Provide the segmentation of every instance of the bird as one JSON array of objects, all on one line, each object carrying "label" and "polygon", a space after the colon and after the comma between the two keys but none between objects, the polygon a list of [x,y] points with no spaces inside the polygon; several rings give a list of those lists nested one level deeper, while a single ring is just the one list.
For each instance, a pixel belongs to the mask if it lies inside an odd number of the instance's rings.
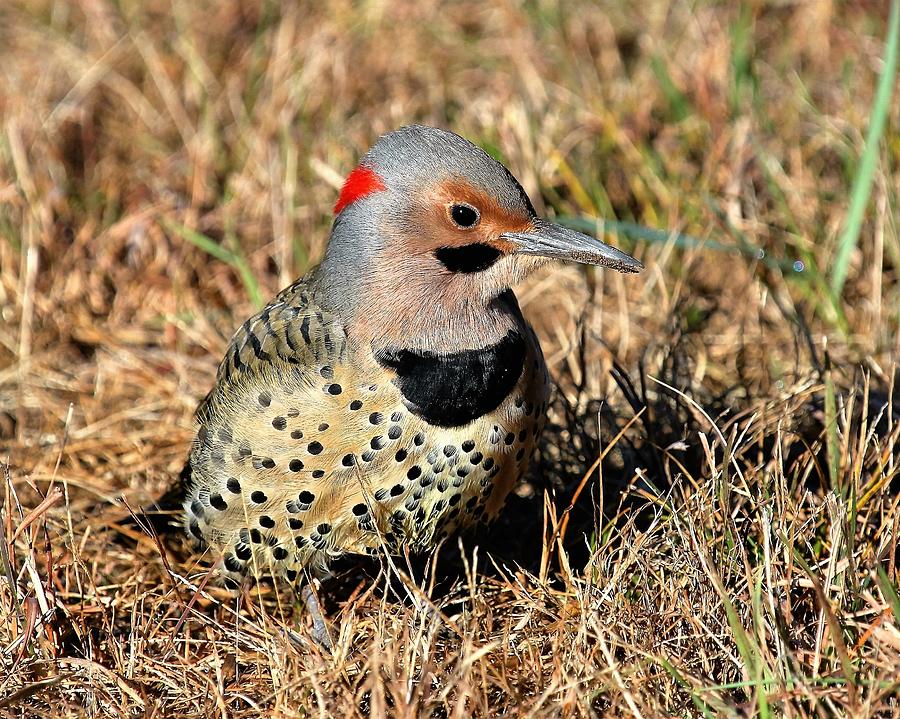
[{"label": "bird", "polygon": [[638,260],[596,239],[538,217],[528,195],[506,167],[458,133],[411,124],[381,136],[346,178],[335,204],[332,229],[321,263],[285,289],[237,329],[219,366],[214,385],[197,412],[198,428],[182,477],[185,485],[183,524],[188,534],[217,553],[224,578],[234,584],[247,575],[272,575],[308,588],[303,595],[322,637],[322,616],[309,589],[311,579],[327,577],[331,563],[340,556],[426,551],[453,533],[495,518],[532,459],[547,413],[550,382],[539,340],[523,316],[511,287],[548,260],[570,260],[633,274],[644,267]]}]

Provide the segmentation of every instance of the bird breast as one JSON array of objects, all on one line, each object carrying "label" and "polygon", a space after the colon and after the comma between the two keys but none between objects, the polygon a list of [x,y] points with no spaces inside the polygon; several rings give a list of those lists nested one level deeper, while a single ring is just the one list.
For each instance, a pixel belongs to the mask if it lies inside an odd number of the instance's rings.
[{"label": "bird breast", "polygon": [[[190,461],[191,474],[185,521],[190,533],[220,550],[227,570],[235,574],[275,570],[293,580],[304,567],[323,571],[329,559],[347,552],[374,553],[381,547],[423,549],[461,527],[496,516],[510,490],[528,467],[545,416],[548,390],[547,373],[537,340],[527,324],[484,351],[443,356],[407,351],[389,352],[361,363],[359,353],[345,352],[346,334],[315,310],[301,309],[286,326],[279,322],[283,311],[267,308],[236,335],[217,384],[204,406]],[[324,328],[331,334],[327,343],[320,338]],[[291,356],[303,356],[303,363],[291,363]]]}]

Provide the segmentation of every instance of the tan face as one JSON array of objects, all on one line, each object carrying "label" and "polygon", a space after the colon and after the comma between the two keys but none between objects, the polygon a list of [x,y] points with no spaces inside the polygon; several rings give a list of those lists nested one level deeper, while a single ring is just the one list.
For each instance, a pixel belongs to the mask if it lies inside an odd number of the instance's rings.
[{"label": "tan face", "polygon": [[412,197],[401,215],[384,221],[381,234],[390,239],[380,259],[381,270],[407,277],[406,288],[413,288],[423,280],[434,300],[441,300],[448,306],[489,301],[523,276],[542,260],[517,254],[515,244],[501,236],[509,232],[530,232],[535,220],[527,206],[511,209],[500,204],[495,197],[464,179],[448,178],[423,189]]},{"label": "tan face", "polygon": [[[490,320],[484,309],[500,294],[545,260],[516,253],[516,244],[501,237],[504,232],[530,232],[535,221],[527,207],[512,209],[503,206],[491,195],[463,179],[450,178],[435,183],[410,198],[401,212],[382,217],[378,227],[385,245],[373,258],[364,279],[367,295],[374,299],[355,319],[355,329],[363,336],[381,335],[385,344],[409,340],[409,328],[427,321],[434,327],[471,327]],[[478,346],[490,342],[488,337],[481,339],[468,333],[468,340]]]},{"label": "tan face", "polygon": [[515,249],[513,243],[500,238],[504,232],[527,232],[533,227],[533,219],[525,208],[511,210],[501,206],[495,198],[463,179],[452,178],[424,190],[421,196],[415,200],[409,222],[416,226],[411,249],[434,250],[446,247],[457,248],[478,243],[491,247],[505,255],[512,253]]}]

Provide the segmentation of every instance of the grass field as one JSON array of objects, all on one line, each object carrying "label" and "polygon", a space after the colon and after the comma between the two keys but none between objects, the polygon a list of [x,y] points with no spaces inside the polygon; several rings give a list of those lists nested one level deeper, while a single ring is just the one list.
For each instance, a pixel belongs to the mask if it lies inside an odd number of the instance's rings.
[{"label": "grass field", "polygon": [[[884,0],[612,1],[382,1],[281,4],[270,0],[11,0],[0,7],[0,717],[484,717],[900,717],[900,370],[900,94],[897,85],[898,4]],[[341,180],[378,134],[414,121],[446,127],[469,137],[511,167],[542,214],[607,236],[647,265],[639,277],[554,265],[516,290],[538,333],[557,387],[539,460],[495,527],[445,544],[433,557],[345,563],[321,593],[339,643],[331,655],[309,639],[306,617],[289,588],[263,580],[230,594],[209,576],[212,557],[197,555],[179,534],[155,536],[127,519],[172,488],[194,432],[193,410],[212,384],[217,363],[237,323],[321,256]]]}]

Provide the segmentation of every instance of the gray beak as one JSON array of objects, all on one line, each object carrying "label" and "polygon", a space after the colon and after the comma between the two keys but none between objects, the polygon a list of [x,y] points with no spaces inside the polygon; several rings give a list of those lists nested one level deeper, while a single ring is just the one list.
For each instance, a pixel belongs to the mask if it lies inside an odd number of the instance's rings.
[{"label": "gray beak", "polygon": [[636,273],[643,269],[643,264],[625,253],[594,238],[538,218],[529,232],[508,232],[501,234],[500,238],[514,243],[519,253],[572,261],[588,264],[608,267],[624,273]]}]

